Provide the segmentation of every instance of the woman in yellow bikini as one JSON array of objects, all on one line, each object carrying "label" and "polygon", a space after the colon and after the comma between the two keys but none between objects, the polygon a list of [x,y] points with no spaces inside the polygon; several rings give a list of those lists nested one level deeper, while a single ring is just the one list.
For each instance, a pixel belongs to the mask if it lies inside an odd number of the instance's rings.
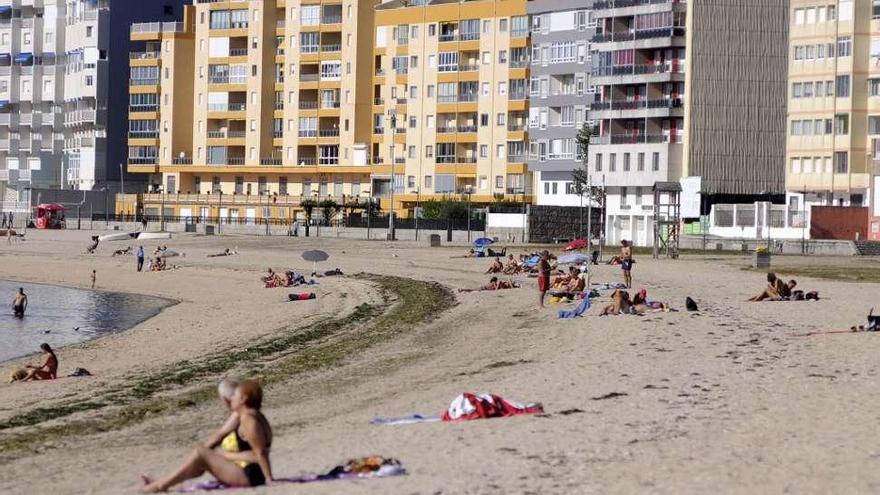
[{"label": "woman in yellow bikini", "polygon": [[[155,481],[144,475],[141,476],[143,484],[140,491],[149,493],[166,491],[171,487],[188,479],[196,478],[207,471],[224,484],[233,487],[250,487],[263,485],[273,480],[269,455],[273,435],[270,424],[260,411],[262,403],[262,389],[256,381],[246,380],[237,386],[228,404],[232,413],[222,428],[217,431],[210,439],[196,448],[176,471]],[[222,445],[223,452],[217,452],[212,449],[218,443]]]}]

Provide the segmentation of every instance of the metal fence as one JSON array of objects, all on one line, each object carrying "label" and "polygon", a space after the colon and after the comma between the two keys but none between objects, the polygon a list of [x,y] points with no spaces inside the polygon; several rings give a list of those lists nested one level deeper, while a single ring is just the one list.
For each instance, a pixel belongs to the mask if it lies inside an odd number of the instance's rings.
[{"label": "metal fence", "polygon": [[[100,222],[140,222],[145,220],[149,223],[175,223],[196,225],[200,224],[289,226],[295,223],[304,226],[306,222],[300,219],[282,218],[259,218],[210,216],[206,217],[196,216],[154,215],[106,215],[98,213],[93,215],[90,220]],[[395,229],[405,230],[409,229],[432,230],[481,231],[485,230],[486,222],[481,219],[453,219],[395,218]],[[322,218],[312,218],[309,224],[313,226],[347,227],[358,228],[389,228],[389,215],[367,217],[366,215],[352,215],[341,218],[332,218],[329,222]]]}]

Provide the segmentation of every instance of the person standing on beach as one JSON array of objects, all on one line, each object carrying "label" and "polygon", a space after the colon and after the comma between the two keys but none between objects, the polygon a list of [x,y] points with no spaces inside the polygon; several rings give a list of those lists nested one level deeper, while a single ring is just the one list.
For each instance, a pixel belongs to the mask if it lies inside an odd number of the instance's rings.
[{"label": "person standing on beach", "polygon": [[137,263],[137,272],[141,272],[143,267],[145,256],[143,246],[139,246],[137,252],[136,251]]},{"label": "person standing on beach", "polygon": [[633,263],[632,248],[627,240],[621,240],[621,267],[623,271],[625,288],[632,288],[632,280],[631,271]]},{"label": "person standing on beach", "polygon": [[551,268],[549,260],[550,258],[550,253],[545,249],[541,254],[537,267],[539,272],[538,277],[539,303],[541,308],[545,307],[544,302],[545,296],[550,287],[550,280]]},{"label": "person standing on beach", "polygon": [[21,318],[23,317],[28,304],[28,299],[22,288],[19,288],[19,291],[14,298],[12,305],[13,313],[15,317]]},{"label": "person standing on beach", "polygon": [[96,270],[92,270],[91,277],[91,289],[93,289],[95,288],[96,280]]}]

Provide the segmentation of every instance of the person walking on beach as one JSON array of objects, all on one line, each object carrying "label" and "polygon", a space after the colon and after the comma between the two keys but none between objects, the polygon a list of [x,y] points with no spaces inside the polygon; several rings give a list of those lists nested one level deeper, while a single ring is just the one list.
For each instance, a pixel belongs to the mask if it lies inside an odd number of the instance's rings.
[{"label": "person walking on beach", "polygon": [[631,271],[633,263],[632,248],[627,240],[621,240],[621,253],[620,257],[621,261],[621,267],[623,271],[625,288],[632,288],[632,280]]},{"label": "person walking on beach", "polygon": [[26,294],[24,293],[23,288],[19,288],[19,291],[14,298],[12,304],[13,315],[16,317],[21,318],[23,317],[28,304],[28,299]]},{"label": "person walking on beach", "polygon": [[91,289],[93,289],[95,288],[96,280],[96,270],[92,270],[91,277]]},{"label": "person walking on beach", "polygon": [[137,261],[137,272],[141,272],[143,267],[145,256],[143,246],[139,246],[136,253]]},{"label": "person walking on beach", "polygon": [[550,287],[550,280],[551,268],[549,260],[550,258],[550,253],[545,249],[541,254],[537,267],[539,272],[538,277],[539,303],[541,308],[545,307],[544,302],[545,296]]}]

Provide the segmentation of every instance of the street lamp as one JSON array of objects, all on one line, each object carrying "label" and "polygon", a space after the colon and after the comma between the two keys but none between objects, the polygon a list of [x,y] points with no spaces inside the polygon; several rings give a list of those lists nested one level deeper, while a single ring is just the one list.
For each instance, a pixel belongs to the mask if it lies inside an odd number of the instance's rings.
[{"label": "street lamp", "polygon": [[414,213],[415,219],[415,240],[418,241],[419,235],[419,226],[420,204],[420,187],[414,191],[410,191],[410,194],[417,194],[417,203],[416,208]]},{"label": "street lamp", "polygon": [[367,240],[371,240],[371,223],[372,203],[372,199],[371,191],[366,191],[363,193],[367,195],[368,206],[366,211],[367,215]]},{"label": "street lamp", "polygon": [[473,189],[473,186],[468,184],[464,187],[464,192],[467,196],[468,199],[467,204],[467,239],[470,244],[471,238],[471,197]]},{"label": "street lamp", "polygon": [[[394,222],[395,212],[394,207],[395,173],[395,166],[396,162],[395,155],[396,144],[394,139],[396,135],[397,125],[396,127],[397,118],[395,109],[389,109],[388,113],[390,118],[392,140],[390,153],[391,157],[391,191],[390,198],[389,221],[390,240],[395,240],[395,229]],[[396,106],[396,98],[391,102]]]}]

